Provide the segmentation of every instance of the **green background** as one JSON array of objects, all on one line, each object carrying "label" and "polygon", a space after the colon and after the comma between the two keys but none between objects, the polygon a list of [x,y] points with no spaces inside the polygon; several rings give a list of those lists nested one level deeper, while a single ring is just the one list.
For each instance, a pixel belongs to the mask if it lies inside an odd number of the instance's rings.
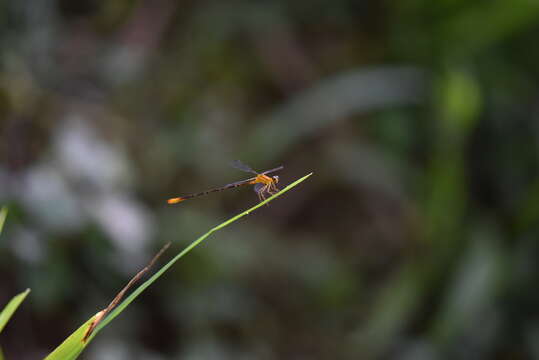
[{"label": "green background", "polygon": [[538,271],[539,243],[539,2],[534,0],[286,1],[96,1],[0,1],[0,200],[10,210],[0,242],[0,306],[27,287],[33,289],[0,337],[0,344],[7,359],[42,359],[83,322],[105,306],[166,241],[174,242],[163,262],[207,230],[256,203],[256,194],[246,187],[171,206],[166,199],[250,177],[227,165],[238,158],[260,171],[284,164],[279,176],[283,185],[312,171],[314,175],[298,187],[221,232],[179,262],[94,340],[82,357],[92,359],[539,359]]}]

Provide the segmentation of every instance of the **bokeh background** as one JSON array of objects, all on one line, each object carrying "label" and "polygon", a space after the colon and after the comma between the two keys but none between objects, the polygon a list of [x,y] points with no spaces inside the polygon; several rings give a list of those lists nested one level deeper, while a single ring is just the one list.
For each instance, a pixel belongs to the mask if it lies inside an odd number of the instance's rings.
[{"label": "bokeh background", "polygon": [[314,176],[284,196],[220,232],[182,260],[104,330],[83,354],[83,359],[539,359],[539,243],[539,2],[534,0],[287,1],[59,0],[2,0],[0,10],[0,201],[11,209],[0,242],[0,305],[27,287],[33,290],[3,333],[0,342],[7,359],[41,359],[89,317],[107,305],[114,295],[168,240],[174,242],[161,264],[213,226],[257,203],[250,188],[220,193],[176,206],[167,206],[165,199],[246,178],[227,164],[238,158],[259,170],[285,165],[280,178],[284,185],[313,170]]}]

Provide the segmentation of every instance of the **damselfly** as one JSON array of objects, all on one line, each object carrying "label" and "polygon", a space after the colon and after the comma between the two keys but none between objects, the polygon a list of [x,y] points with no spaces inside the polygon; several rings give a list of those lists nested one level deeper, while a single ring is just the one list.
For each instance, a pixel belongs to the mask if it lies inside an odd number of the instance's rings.
[{"label": "damselfly", "polygon": [[231,164],[234,168],[250,173],[254,174],[255,176],[248,179],[232,183],[226,185],[201,192],[179,197],[171,198],[166,201],[170,204],[175,204],[186,200],[205,195],[213,192],[217,192],[245,185],[255,185],[254,190],[257,194],[260,201],[264,201],[267,195],[273,195],[279,191],[276,185],[279,180],[279,176],[269,176],[267,175],[283,169],[284,167],[282,166],[259,173],[253,170],[252,168],[238,160],[234,160]]}]

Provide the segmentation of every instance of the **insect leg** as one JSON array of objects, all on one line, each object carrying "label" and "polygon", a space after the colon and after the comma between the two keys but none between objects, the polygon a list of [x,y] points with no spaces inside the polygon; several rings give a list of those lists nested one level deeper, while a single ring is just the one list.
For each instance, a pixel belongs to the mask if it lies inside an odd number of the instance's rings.
[{"label": "insect leg", "polygon": [[276,194],[279,191],[276,186],[274,182],[273,182],[268,185],[268,187],[267,192],[272,195]]},{"label": "insect leg", "polygon": [[259,201],[260,202],[264,201],[263,200],[261,193],[261,191],[262,187],[256,190],[258,191],[256,191]]},{"label": "insect leg", "polygon": [[261,187],[258,191],[259,199],[260,197],[262,202],[263,201],[267,198],[265,198],[265,193],[267,190],[267,185],[265,185]]}]

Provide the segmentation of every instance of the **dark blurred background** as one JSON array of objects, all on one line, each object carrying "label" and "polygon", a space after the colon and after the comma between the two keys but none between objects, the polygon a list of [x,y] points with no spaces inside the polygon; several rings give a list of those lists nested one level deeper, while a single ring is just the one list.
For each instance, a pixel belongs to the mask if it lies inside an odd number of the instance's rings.
[{"label": "dark blurred background", "polygon": [[58,0],[0,1],[0,202],[10,210],[0,242],[0,306],[26,287],[33,289],[0,338],[7,359],[38,359],[44,357],[89,317],[101,310],[166,241],[174,242],[161,264],[210,228],[258,202],[250,188],[226,192],[168,207],[165,199],[246,178],[227,164],[239,158],[260,171],[283,164],[282,185],[312,171],[316,174],[295,189],[213,236],[170,270],[101,333],[82,356],[86,359],[539,359],[539,263],[539,2],[533,0],[287,1]]}]

